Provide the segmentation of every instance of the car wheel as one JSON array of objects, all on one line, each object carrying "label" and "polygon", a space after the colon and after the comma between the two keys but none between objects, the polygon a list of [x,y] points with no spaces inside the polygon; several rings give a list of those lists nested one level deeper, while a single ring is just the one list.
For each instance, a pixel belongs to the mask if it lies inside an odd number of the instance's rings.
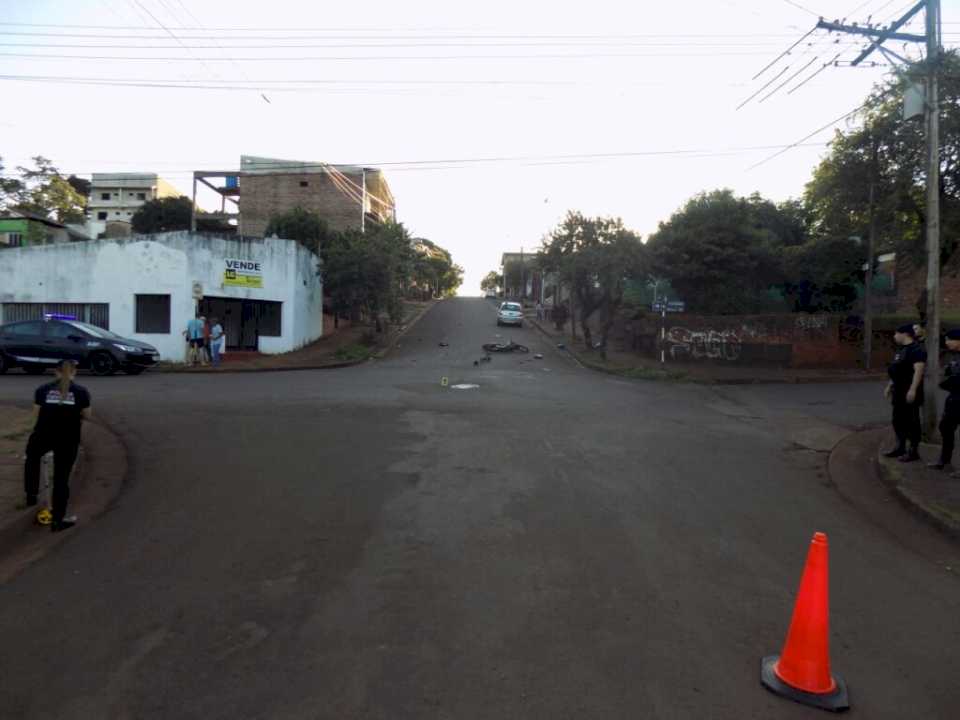
[{"label": "car wheel", "polygon": [[112,375],[116,370],[116,363],[113,357],[109,353],[101,352],[93,354],[90,358],[90,368],[93,373],[99,376],[105,376]]},{"label": "car wheel", "polygon": [[31,375],[41,375],[45,373],[46,367],[39,365],[24,365],[23,368],[24,372]]},{"label": "car wheel", "polygon": [[0,354],[0,375],[5,374],[10,367],[10,363],[4,354]]},{"label": "car wheel", "polygon": [[142,366],[127,366],[123,368],[124,372],[129,375],[138,375],[142,373],[146,368]]}]

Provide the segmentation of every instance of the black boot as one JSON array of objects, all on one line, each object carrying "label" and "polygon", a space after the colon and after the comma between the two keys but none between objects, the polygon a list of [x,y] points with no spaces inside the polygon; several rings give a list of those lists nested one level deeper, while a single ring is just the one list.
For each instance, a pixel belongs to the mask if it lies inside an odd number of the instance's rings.
[{"label": "black boot", "polygon": [[884,457],[889,458],[898,458],[906,453],[906,448],[902,446],[898,446],[898,447],[894,449],[883,454]]},{"label": "black boot", "polygon": [[913,462],[917,461],[921,459],[918,451],[914,448],[907,453],[903,455],[899,458],[899,461],[905,463]]},{"label": "black boot", "polygon": [[58,532],[72,528],[77,522],[70,520],[65,520],[55,521],[51,524],[51,532]]},{"label": "black boot", "polygon": [[936,461],[938,462],[928,463],[927,468],[935,470],[943,470],[947,464],[941,460]]},{"label": "black boot", "polygon": [[24,507],[32,507],[37,505],[38,501],[38,497],[35,495],[27,495],[25,500]]}]

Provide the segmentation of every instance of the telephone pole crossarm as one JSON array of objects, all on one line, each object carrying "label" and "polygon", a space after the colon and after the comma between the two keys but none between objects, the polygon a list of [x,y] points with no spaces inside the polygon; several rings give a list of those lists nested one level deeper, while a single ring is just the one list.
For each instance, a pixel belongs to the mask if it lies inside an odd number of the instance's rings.
[{"label": "telephone pole crossarm", "polygon": [[[897,30],[908,22],[915,15],[927,6],[927,0],[921,0],[910,9],[899,19],[893,23],[856,58],[850,65],[856,66],[865,59]],[[918,42],[924,42],[928,39],[924,36],[918,39]]]},{"label": "telephone pole crossarm", "polygon": [[821,18],[816,27],[819,29],[824,29],[833,32],[838,32],[852,34],[858,34],[876,38],[881,42],[888,39],[893,40],[900,40],[908,42],[925,42],[925,36],[906,33],[900,33],[887,31],[877,28],[872,28],[868,26],[849,25],[833,22],[825,21]]}]

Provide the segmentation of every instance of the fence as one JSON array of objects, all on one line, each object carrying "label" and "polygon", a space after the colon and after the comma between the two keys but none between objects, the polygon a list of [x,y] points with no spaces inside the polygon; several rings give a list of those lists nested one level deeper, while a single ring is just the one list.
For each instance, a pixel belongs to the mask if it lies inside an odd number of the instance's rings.
[{"label": "fence", "polygon": [[109,330],[109,304],[103,303],[78,304],[74,303],[2,303],[0,307],[0,323],[6,323],[24,321],[43,320],[46,315],[58,315],[71,317],[77,320]]}]

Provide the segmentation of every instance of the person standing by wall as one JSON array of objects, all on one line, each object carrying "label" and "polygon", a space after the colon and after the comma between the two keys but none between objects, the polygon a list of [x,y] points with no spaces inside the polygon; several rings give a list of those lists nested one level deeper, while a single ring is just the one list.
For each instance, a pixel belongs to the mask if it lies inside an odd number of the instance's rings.
[{"label": "person standing by wall", "polygon": [[210,333],[209,337],[211,362],[214,368],[220,365],[221,347],[224,337],[223,329],[219,322],[219,318],[213,317],[211,321]]},{"label": "person standing by wall", "polygon": [[920,409],[923,397],[923,376],[926,365],[927,356],[923,346],[916,342],[916,331],[911,323],[899,327],[894,334],[894,340],[899,349],[888,368],[889,382],[885,390],[885,396],[892,402],[892,422],[897,441],[896,447],[884,455],[890,458],[897,458],[902,462],[911,462],[920,459],[918,449],[921,437]]},{"label": "person standing by wall", "polygon": [[212,361],[210,343],[210,334],[211,328],[210,324],[205,316],[201,316],[200,320],[203,326],[203,345],[201,359],[202,357],[202,364],[205,365]]},{"label": "person standing by wall", "polygon": [[188,365],[192,366],[203,361],[203,323],[199,316],[195,316],[188,321],[184,335],[188,343],[187,360]]},{"label": "person standing by wall", "polygon": [[938,461],[928,465],[931,469],[941,470],[950,465],[955,444],[955,433],[960,423],[960,330],[955,329],[946,332],[946,346],[952,352],[943,369],[943,380],[939,383],[940,388],[948,392],[939,426],[942,442],[941,452]]},{"label": "person standing by wall", "polygon": [[56,532],[71,528],[76,520],[66,518],[66,509],[69,496],[69,477],[79,449],[82,421],[91,418],[91,399],[88,390],[73,382],[76,372],[76,364],[71,360],[61,360],[56,369],[56,381],[41,386],[34,392],[34,413],[36,423],[27,443],[24,473],[24,484],[27,507],[34,506],[38,501],[41,461],[46,452],[54,451],[54,472],[52,494],[52,518],[51,531]]}]

